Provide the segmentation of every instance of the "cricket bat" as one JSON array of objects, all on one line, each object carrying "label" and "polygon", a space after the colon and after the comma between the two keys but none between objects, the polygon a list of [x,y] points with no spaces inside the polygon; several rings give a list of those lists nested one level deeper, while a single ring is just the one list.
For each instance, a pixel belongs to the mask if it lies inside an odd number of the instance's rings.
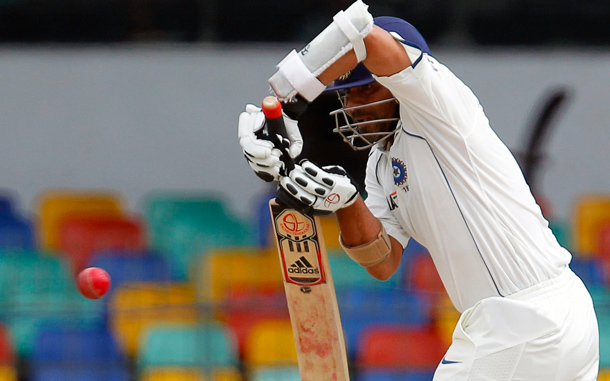
[{"label": "cricket bat", "polygon": [[[282,206],[271,199],[269,203],[273,228],[278,251],[286,296],[296,347],[300,376],[303,381],[317,381],[326,380],[349,381],[348,363],[342,325],[326,249],[318,217],[303,214],[293,209]],[[284,136],[281,105],[275,97],[267,97],[263,102],[263,110],[266,116],[268,129],[271,134],[278,133]],[[280,107],[279,114],[276,107]]]}]

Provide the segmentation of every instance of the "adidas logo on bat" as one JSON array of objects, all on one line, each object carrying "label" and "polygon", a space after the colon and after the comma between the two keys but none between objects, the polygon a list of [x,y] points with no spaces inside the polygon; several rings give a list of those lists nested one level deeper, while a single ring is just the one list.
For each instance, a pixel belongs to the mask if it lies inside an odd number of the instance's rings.
[{"label": "adidas logo on bat", "polygon": [[290,274],[319,274],[319,269],[313,267],[311,263],[303,256],[302,256],[292,264],[287,270]]}]

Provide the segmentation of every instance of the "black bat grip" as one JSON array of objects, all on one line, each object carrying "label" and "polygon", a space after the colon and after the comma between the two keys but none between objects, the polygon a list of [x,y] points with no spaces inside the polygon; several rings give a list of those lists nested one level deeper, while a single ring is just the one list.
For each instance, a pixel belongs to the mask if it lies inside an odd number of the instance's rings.
[{"label": "black bat grip", "polygon": [[282,106],[278,99],[272,96],[267,96],[262,103],[262,109],[265,116],[268,135],[272,143],[283,152],[282,159],[286,166],[287,173],[291,171],[294,167],[294,161],[288,152],[289,143],[285,143],[277,136],[287,137],[287,133],[283,117]]}]

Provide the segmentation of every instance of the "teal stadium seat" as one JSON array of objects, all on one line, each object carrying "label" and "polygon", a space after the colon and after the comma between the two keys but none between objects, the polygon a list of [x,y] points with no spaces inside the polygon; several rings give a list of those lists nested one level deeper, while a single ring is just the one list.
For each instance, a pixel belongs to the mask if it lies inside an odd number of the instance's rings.
[{"label": "teal stadium seat", "polygon": [[252,371],[250,377],[250,381],[301,381],[299,370],[297,366],[279,366],[275,367],[271,366],[261,366]]},{"label": "teal stadium seat", "polygon": [[67,264],[59,258],[42,252],[17,252],[5,251],[0,254],[0,317],[10,329],[13,337],[17,354],[26,358],[32,351],[38,330],[44,325],[50,323],[61,325],[69,325],[78,323],[93,324],[100,323],[103,319],[103,309],[101,304],[84,298],[79,294]]},{"label": "teal stadium seat", "polygon": [[207,370],[218,368],[226,368],[237,367],[239,363],[236,340],[228,327],[221,323],[213,321],[194,325],[164,324],[152,325],[144,332],[137,356],[138,369],[142,372],[147,368],[172,366],[179,367],[195,367]]},{"label": "teal stadium seat", "polygon": [[396,272],[391,278],[386,281],[381,281],[368,274],[365,268],[359,265],[350,258],[344,252],[336,253],[329,252],[329,262],[335,287],[338,290],[345,288],[355,287],[368,288],[395,288],[400,286],[402,282],[402,273]]},{"label": "teal stadium seat", "polygon": [[194,260],[207,252],[210,248],[219,247],[241,247],[254,245],[255,241],[252,226],[231,213],[224,198],[211,194],[192,194],[167,193],[150,195],[145,202],[145,217],[148,223],[150,239],[153,247],[163,253],[167,253],[177,276],[184,279],[189,277],[189,268]]}]

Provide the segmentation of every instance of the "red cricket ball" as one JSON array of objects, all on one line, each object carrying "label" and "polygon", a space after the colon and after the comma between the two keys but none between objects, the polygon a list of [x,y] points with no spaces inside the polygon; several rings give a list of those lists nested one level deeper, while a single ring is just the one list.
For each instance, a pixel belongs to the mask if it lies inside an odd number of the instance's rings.
[{"label": "red cricket ball", "polygon": [[111,279],[108,273],[103,269],[95,267],[89,267],[80,272],[77,277],[77,285],[79,290],[83,296],[89,299],[98,299],[104,296],[110,288],[111,283]]}]

